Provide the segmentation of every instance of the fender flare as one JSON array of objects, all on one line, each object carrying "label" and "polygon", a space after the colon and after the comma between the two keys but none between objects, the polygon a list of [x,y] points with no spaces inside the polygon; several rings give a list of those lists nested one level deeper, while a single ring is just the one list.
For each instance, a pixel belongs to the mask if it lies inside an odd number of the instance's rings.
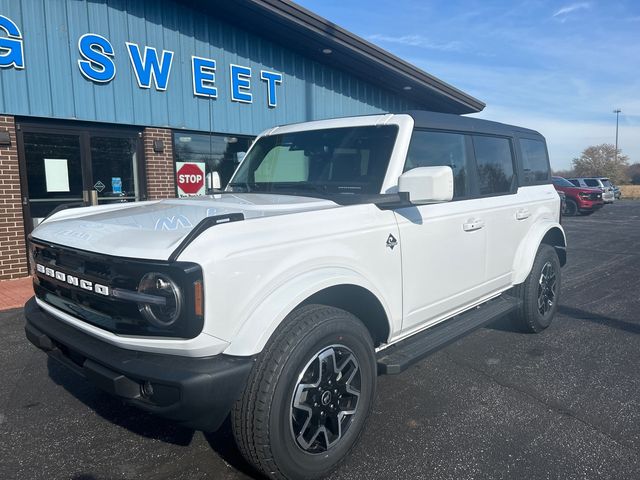
[{"label": "fender flare", "polygon": [[513,266],[512,284],[516,285],[524,282],[532,269],[536,254],[540,245],[545,237],[552,232],[558,232],[561,236],[561,242],[558,241],[550,243],[552,246],[563,248],[567,246],[565,232],[559,223],[552,221],[546,221],[534,225],[526,237],[521,243],[516,253]]},{"label": "fender flare", "polygon": [[342,285],[353,285],[361,287],[372,293],[380,302],[384,309],[388,319],[392,318],[390,310],[379,291],[362,275],[350,269],[339,267],[323,267],[297,276],[288,280],[269,293],[259,305],[245,317],[242,324],[230,345],[225,349],[224,354],[239,356],[249,356],[257,354],[262,350],[274,332],[290,312],[311,296],[327,288]]}]

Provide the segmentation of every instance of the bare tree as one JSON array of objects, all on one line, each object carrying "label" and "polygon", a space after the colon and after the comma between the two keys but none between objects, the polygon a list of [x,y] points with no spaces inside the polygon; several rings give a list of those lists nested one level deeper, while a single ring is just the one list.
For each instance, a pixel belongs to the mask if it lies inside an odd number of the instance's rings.
[{"label": "bare tree", "polygon": [[618,154],[616,159],[616,150],[614,145],[610,144],[603,144],[588,147],[583,151],[580,157],[572,159],[573,166],[576,176],[580,176],[609,177],[613,183],[625,183],[627,175],[626,174],[628,166],[628,157],[618,149]]},{"label": "bare tree", "polygon": [[552,173],[555,177],[556,176],[567,178],[575,177],[576,175],[573,169],[567,169],[565,170],[553,170]]},{"label": "bare tree", "polygon": [[636,185],[640,184],[640,163],[633,163],[628,167],[627,172],[627,177],[630,179],[631,183]]}]

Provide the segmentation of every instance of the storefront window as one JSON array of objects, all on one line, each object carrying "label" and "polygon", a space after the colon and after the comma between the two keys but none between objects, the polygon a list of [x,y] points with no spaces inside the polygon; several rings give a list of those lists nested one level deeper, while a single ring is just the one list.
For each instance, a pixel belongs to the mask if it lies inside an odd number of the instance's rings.
[{"label": "storefront window", "polygon": [[174,156],[175,162],[205,164],[206,180],[205,185],[207,194],[213,193],[215,185],[215,171],[219,176],[221,189],[226,186],[239,163],[244,157],[254,138],[249,137],[215,134],[207,134],[176,131],[174,135]]}]

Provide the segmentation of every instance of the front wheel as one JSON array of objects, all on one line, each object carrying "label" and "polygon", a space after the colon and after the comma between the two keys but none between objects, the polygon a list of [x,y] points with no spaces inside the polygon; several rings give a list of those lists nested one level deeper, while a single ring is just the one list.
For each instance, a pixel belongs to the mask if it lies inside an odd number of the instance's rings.
[{"label": "front wheel", "polygon": [[537,333],[547,328],[551,323],[557,311],[561,284],[561,268],[559,259],[554,247],[542,243],[538,249],[531,272],[523,283],[515,286],[513,292],[514,296],[520,300],[520,306],[512,317],[521,329],[528,332]]},{"label": "front wheel", "polygon": [[348,454],[358,439],[371,409],[376,387],[376,366],[373,343],[369,332],[358,319],[346,311],[321,305],[308,305],[295,310],[276,331],[259,357],[251,373],[243,396],[236,404],[232,413],[233,431],[240,450],[248,461],[270,478],[279,479],[311,479],[325,476]]},{"label": "front wheel", "polygon": [[570,199],[566,199],[564,212],[563,212],[565,216],[575,216],[579,214],[579,210],[577,204],[574,200]]}]

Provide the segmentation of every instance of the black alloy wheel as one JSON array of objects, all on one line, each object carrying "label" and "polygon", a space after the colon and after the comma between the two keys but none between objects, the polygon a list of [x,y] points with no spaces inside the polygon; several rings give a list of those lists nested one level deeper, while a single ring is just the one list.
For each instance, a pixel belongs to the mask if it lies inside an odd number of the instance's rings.
[{"label": "black alloy wheel", "polygon": [[374,346],[370,333],[361,321],[349,312],[330,306],[311,304],[295,309],[275,331],[267,344],[257,358],[242,396],[235,404],[231,417],[235,439],[243,456],[267,477],[280,480],[324,478],[348,455],[360,437],[373,403],[377,379],[377,371]]},{"label": "black alloy wheel", "polygon": [[512,293],[520,302],[518,309],[512,316],[514,323],[524,332],[538,333],[549,327],[557,311],[561,287],[561,267],[558,255],[554,247],[550,245],[542,244],[539,248],[530,272],[523,283],[514,286]]},{"label": "black alloy wheel", "polygon": [[557,277],[552,261],[547,261],[543,267],[540,275],[538,289],[538,311],[543,317],[547,315],[550,310],[554,307],[556,297]]},{"label": "black alloy wheel", "polygon": [[290,421],[292,434],[301,449],[312,454],[322,454],[337,444],[350,427],[352,418],[358,411],[361,383],[361,375],[359,363],[351,350],[343,345],[332,345],[316,353],[300,373],[298,383],[292,395]]}]

